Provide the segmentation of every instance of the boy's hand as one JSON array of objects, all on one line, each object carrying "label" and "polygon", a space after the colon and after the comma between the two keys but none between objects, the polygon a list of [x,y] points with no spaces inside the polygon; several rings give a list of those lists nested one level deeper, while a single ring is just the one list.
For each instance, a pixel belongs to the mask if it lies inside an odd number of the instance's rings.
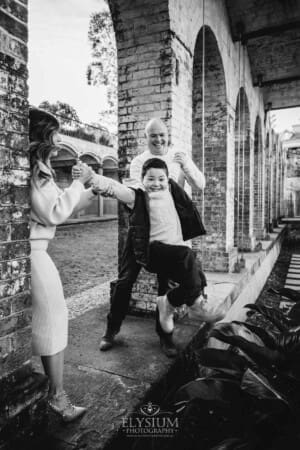
[{"label": "boy's hand", "polygon": [[114,193],[114,189],[112,184],[111,184],[106,188],[108,189],[99,191],[101,195],[101,196],[106,197],[111,197],[111,198],[115,197]]},{"label": "boy's hand", "polygon": [[184,152],[176,152],[174,156],[173,161],[179,164],[182,170],[185,170],[187,166],[188,161],[188,157],[186,153]]},{"label": "boy's hand", "polygon": [[93,191],[95,192],[97,191],[101,196],[105,197],[116,198],[115,195],[113,184],[111,181],[107,186],[106,188],[102,189],[99,187],[95,185],[92,185]]}]

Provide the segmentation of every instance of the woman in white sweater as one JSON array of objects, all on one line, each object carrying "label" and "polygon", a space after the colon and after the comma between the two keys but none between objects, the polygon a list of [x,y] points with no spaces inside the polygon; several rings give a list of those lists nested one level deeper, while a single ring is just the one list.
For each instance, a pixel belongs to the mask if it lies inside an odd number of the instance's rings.
[{"label": "woman in white sweater", "polygon": [[55,234],[56,225],[61,224],[70,217],[73,212],[87,205],[94,196],[91,189],[85,190],[84,185],[91,178],[91,170],[86,165],[82,165],[81,177],[73,181],[69,187],[63,191],[56,185],[49,158],[56,155],[59,150],[59,123],[55,117],[43,110],[32,108],[29,115],[30,160],[32,173],[31,182],[31,225],[30,229],[31,259],[32,307],[33,311],[32,328],[33,353],[40,356],[46,374],[49,378],[49,392],[48,405],[67,422],[71,421],[82,415],[87,409],[72,405],[63,388],[63,378],[64,350],[67,346],[68,326],[68,313],[64,297],[62,285],[59,274],[47,251],[48,244]]}]

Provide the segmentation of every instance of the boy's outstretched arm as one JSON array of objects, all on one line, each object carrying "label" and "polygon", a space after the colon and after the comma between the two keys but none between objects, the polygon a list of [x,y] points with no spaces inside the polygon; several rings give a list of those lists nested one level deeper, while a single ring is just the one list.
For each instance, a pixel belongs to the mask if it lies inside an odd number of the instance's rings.
[{"label": "boy's outstretched arm", "polygon": [[135,191],[128,187],[113,179],[95,173],[91,183],[94,191],[98,191],[100,194],[103,193],[107,196],[115,198],[119,201],[125,203],[129,205],[134,204],[135,200]]}]

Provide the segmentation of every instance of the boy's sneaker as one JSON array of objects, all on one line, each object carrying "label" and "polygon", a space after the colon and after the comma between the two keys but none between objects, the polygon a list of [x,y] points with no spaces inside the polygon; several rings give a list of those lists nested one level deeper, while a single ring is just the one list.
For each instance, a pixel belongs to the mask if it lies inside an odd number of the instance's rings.
[{"label": "boy's sneaker", "polygon": [[169,333],[164,332],[164,331],[161,326],[160,322],[159,311],[158,306],[156,309],[156,331],[158,335],[159,335],[161,348],[165,355],[171,358],[172,357],[176,357],[178,353],[173,341],[173,331]]},{"label": "boy's sneaker", "polygon": [[166,333],[172,333],[174,329],[174,312],[175,308],[170,304],[166,295],[162,296],[157,297],[157,305],[159,313],[159,320],[162,330]]},{"label": "boy's sneaker", "polygon": [[225,317],[226,313],[225,305],[216,303],[210,300],[202,295],[201,295],[195,300],[194,304],[189,307],[189,317],[193,319],[197,319],[209,323],[213,323],[217,322],[221,320]]},{"label": "boy's sneaker", "polygon": [[172,335],[174,334],[172,333],[164,333],[166,334],[160,336],[160,342],[161,348],[163,352],[167,357],[172,358],[176,357],[178,353],[178,352],[174,344]]}]

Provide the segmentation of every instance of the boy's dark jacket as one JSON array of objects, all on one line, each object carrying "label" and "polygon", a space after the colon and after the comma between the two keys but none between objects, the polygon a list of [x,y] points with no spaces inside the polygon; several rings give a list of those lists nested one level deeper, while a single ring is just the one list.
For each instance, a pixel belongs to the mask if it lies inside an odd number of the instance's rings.
[{"label": "boy's dark jacket", "polygon": [[[141,189],[136,189],[135,191],[136,195],[134,207],[131,211],[129,218],[129,228],[127,241],[127,245],[132,248],[137,263],[147,267],[148,261],[149,245],[150,227],[150,223],[146,193]],[[181,224],[183,239],[185,241],[201,235],[206,234],[200,215],[196,207],[190,198],[182,188],[174,181],[171,178],[169,181],[170,189]]]}]

